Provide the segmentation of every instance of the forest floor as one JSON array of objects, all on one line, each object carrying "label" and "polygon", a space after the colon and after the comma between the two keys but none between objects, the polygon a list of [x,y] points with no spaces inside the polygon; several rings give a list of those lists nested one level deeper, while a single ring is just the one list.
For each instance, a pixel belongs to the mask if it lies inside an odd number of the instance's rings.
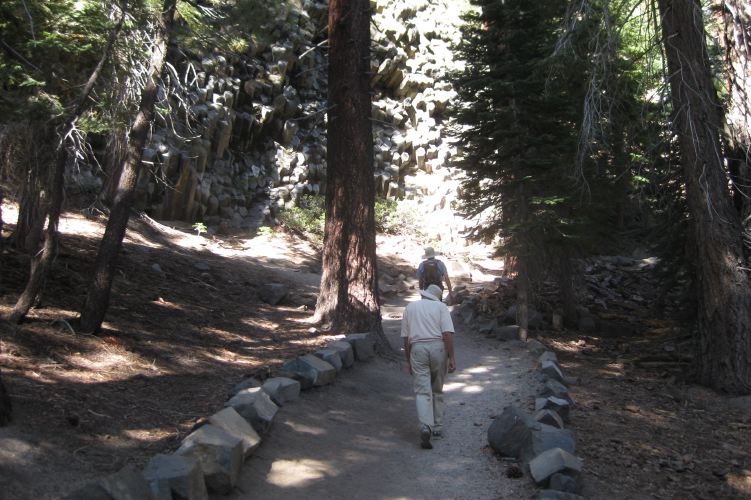
[{"label": "forest floor", "polygon": [[[156,453],[172,451],[194,427],[222,407],[232,387],[247,376],[265,377],[296,354],[312,351],[332,339],[308,324],[320,277],[319,253],[306,242],[282,232],[261,235],[239,234],[208,238],[194,234],[187,224],[138,220],[131,222],[103,331],[96,336],[79,334],[71,327],[82,303],[91,263],[103,230],[102,220],[69,211],[63,219],[61,248],[41,302],[23,325],[0,328],[0,367],[14,404],[14,424],[0,430],[0,500],[59,498],[86,482],[131,464],[141,467]],[[670,319],[654,317],[646,310],[633,312],[633,320],[644,327],[626,337],[603,332],[533,332],[536,337],[558,352],[566,374],[578,380],[571,390],[576,403],[571,423],[584,466],[585,495],[589,498],[751,498],[751,404],[747,398],[731,398],[691,384],[684,375],[691,367],[687,335]],[[420,493],[419,482],[430,483],[431,476],[407,477],[401,496],[391,484],[399,474],[387,460],[452,463],[452,452],[419,455],[411,428],[383,430],[394,411],[383,408],[383,396],[392,390],[404,410],[395,421],[409,425],[409,381],[390,362],[379,360],[354,370],[352,376],[281,409],[278,428],[289,427],[315,410],[322,412],[370,380],[382,380],[380,386],[353,396],[351,413],[368,429],[402,451],[386,454],[368,469],[388,475],[389,491],[360,498],[528,498],[534,493],[529,478],[507,479],[505,462],[492,456],[479,441],[493,415],[512,402],[529,409],[535,387],[522,363],[514,368],[522,375],[498,384],[493,394],[488,380],[472,385],[488,399],[475,400],[458,392],[446,411],[455,415],[456,457],[472,456],[484,473],[471,476],[477,494],[452,494],[445,487],[437,497]],[[473,333],[469,324],[461,362],[467,378],[488,372],[492,354],[503,357],[498,367],[511,366],[515,350]],[[398,238],[382,238],[378,244],[380,273],[411,275],[422,251],[416,243]],[[7,247],[0,252],[0,314],[7,313],[24,284],[28,266],[24,258]],[[280,454],[295,455],[294,445],[310,447],[312,442],[284,442],[275,430],[258,452],[259,460]],[[271,306],[259,300],[258,289],[270,281],[288,284],[290,293],[282,305]],[[385,300],[394,308],[416,292],[407,290]],[[274,470],[270,468],[245,480],[270,483]],[[337,477],[336,486],[349,479],[355,486],[361,478],[359,473]],[[3,206],[3,221],[15,221],[14,206]],[[327,420],[334,431],[343,424],[335,418]],[[354,451],[352,456],[374,452],[372,447]],[[682,356],[663,357],[666,347]],[[311,454],[309,463],[326,459]],[[268,498],[279,498],[271,488]]]}]

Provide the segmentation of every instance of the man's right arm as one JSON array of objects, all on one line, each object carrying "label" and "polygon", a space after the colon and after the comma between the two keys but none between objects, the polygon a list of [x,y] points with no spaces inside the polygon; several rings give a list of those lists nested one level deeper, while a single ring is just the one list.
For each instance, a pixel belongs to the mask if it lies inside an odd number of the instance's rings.
[{"label": "man's right arm", "polygon": [[404,347],[407,364],[409,371],[410,375],[412,374],[411,363],[411,358],[410,360],[411,352],[411,345],[408,337],[404,337]]},{"label": "man's right arm", "polygon": [[452,292],[452,286],[448,272],[448,270],[446,264],[441,261],[440,265],[442,273],[443,273],[442,278],[446,285],[449,294],[453,293]]}]

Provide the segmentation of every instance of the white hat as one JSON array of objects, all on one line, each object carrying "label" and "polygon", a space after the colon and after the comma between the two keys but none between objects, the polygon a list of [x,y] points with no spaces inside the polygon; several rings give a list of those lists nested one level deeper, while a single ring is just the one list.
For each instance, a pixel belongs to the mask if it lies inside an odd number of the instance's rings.
[{"label": "white hat", "polygon": [[428,299],[438,301],[442,301],[442,289],[438,285],[432,284],[425,290],[419,290],[419,294]]},{"label": "white hat", "polygon": [[425,259],[435,258],[435,250],[431,247],[425,247],[424,252],[424,254],[422,258]]}]

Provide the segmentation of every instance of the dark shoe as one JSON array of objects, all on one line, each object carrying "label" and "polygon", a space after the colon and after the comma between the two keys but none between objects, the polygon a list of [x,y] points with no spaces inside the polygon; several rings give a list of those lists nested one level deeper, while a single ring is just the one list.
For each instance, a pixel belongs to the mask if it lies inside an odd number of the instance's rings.
[{"label": "dark shoe", "polygon": [[420,432],[421,447],[424,449],[432,449],[433,447],[431,443],[431,435],[432,433],[430,427],[427,425],[423,425]]}]

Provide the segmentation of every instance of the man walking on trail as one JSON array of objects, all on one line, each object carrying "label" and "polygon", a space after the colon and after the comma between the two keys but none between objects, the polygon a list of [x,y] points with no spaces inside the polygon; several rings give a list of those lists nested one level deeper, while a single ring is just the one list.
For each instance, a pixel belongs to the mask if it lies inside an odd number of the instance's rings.
[{"label": "man walking on trail", "polygon": [[444,378],[447,372],[455,372],[456,366],[453,338],[454,328],[448,307],[442,302],[442,290],[436,284],[431,284],[424,290],[420,290],[421,300],[410,303],[404,310],[401,328],[401,336],[404,340],[405,353],[413,379],[418,418],[420,425],[420,440],[422,448],[432,449],[431,437],[441,437],[443,418],[443,388]]},{"label": "man walking on trail", "polygon": [[435,251],[431,246],[424,249],[425,254],[422,261],[418,267],[416,275],[419,281],[419,290],[426,290],[430,284],[435,284],[443,291],[445,283],[451,298],[452,286],[448,274],[447,267],[442,261],[435,258]]}]

